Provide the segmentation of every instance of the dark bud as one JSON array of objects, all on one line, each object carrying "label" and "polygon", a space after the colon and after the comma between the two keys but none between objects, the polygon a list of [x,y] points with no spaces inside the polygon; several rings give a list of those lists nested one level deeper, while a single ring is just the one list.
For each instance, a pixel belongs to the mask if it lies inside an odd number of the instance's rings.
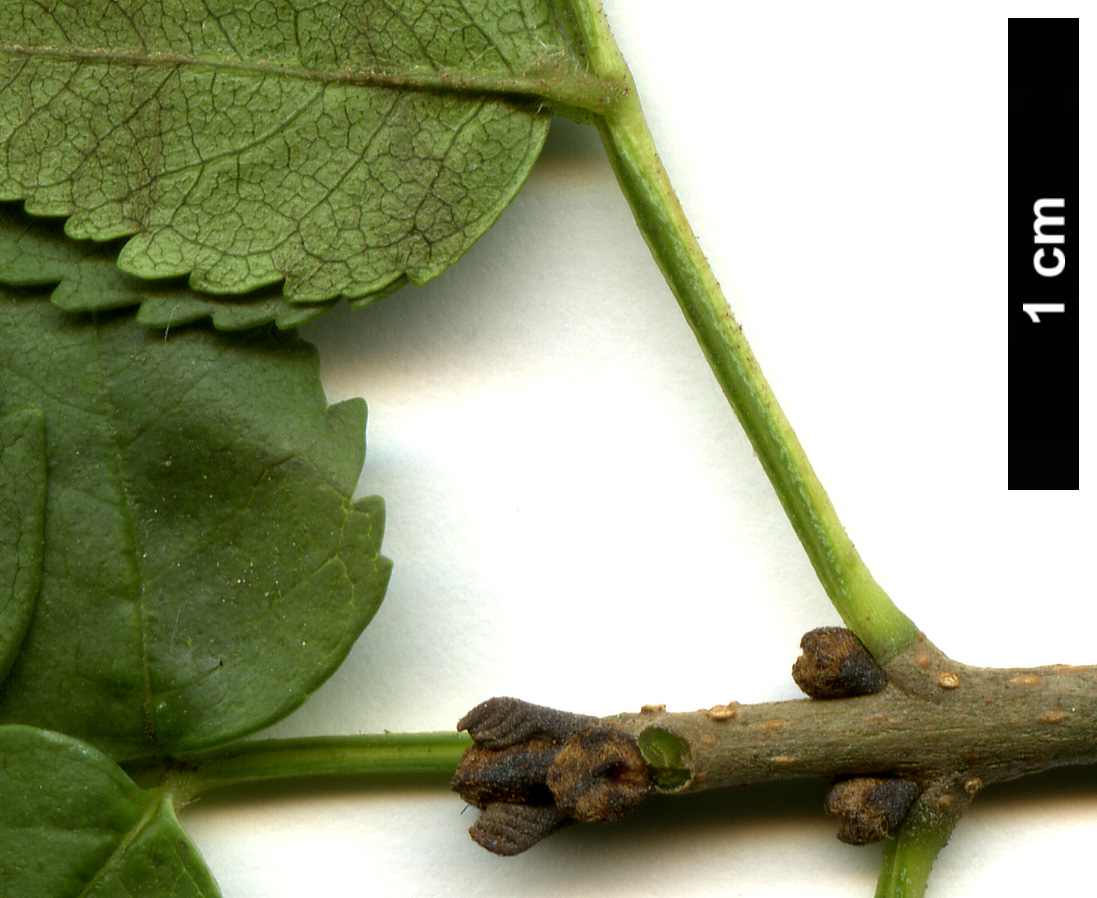
[{"label": "dark bud", "polygon": [[451,788],[469,803],[481,809],[494,802],[540,805],[555,803],[546,783],[548,772],[560,749],[559,744],[538,737],[527,742],[501,749],[489,749],[477,743],[466,750],[451,781]]},{"label": "dark bud", "polygon": [[650,776],[647,766],[633,738],[622,732],[607,726],[592,726],[572,735],[558,753],[548,772],[547,783],[555,798],[557,806],[569,816],[583,822],[610,822],[622,818],[645,798],[650,786]]},{"label": "dark bud", "polygon": [[503,856],[511,856],[521,853],[568,822],[568,817],[554,806],[530,806],[519,804],[493,803],[481,812],[477,821],[469,830],[470,836],[480,845],[493,853]]},{"label": "dark bud", "polygon": [[589,822],[618,820],[647,794],[650,784],[649,771],[633,737],[594,718],[535,705],[511,698],[494,698],[472,709],[457,726],[469,732],[475,742],[464,754],[451,783],[453,789],[482,812],[469,833],[476,842],[498,855],[512,855],[522,852],[559,827],[573,820]]},{"label": "dark bud", "polygon": [[862,845],[881,840],[896,830],[903,822],[922,790],[915,782],[901,778],[857,777],[838,782],[832,787],[825,800],[824,807],[827,815],[840,817],[839,840],[852,845]]},{"label": "dark bud", "polygon": [[802,653],[793,666],[792,675],[799,688],[809,696],[818,699],[845,698],[871,694],[882,690],[887,681],[883,670],[852,631],[839,627],[823,627],[808,632],[801,640]]},{"label": "dark bud", "polygon": [[475,743],[486,747],[498,749],[524,742],[535,736],[543,737],[562,744],[579,727],[598,723],[598,718],[576,714],[534,704],[513,697],[495,697],[481,703],[467,713],[457,724],[458,731],[468,731]]}]

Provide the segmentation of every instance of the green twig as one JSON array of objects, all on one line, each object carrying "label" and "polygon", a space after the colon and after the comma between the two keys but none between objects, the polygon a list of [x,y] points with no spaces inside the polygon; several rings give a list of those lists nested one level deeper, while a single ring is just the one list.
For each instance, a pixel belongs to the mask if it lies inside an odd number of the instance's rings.
[{"label": "green twig", "polygon": [[970,796],[961,790],[936,789],[930,788],[914,806],[899,831],[887,839],[875,898],[923,898],[932,866],[938,854],[948,841],[957,820],[970,801]]},{"label": "green twig", "polygon": [[561,16],[584,51],[592,73],[605,82],[626,84],[624,95],[594,118],[621,187],[630,204],[639,228],[690,324],[719,383],[746,432],[826,592],[845,622],[883,664],[914,643],[919,631],[873,579],[846,532],[762,372],[727,303],[682,210],[657,153],[630,74],[597,0],[562,0]]},{"label": "green twig", "polygon": [[172,791],[181,804],[213,789],[268,780],[326,776],[389,776],[426,775],[452,776],[465,749],[471,744],[468,737],[457,733],[403,733],[397,734],[331,736],[247,741],[234,743],[206,751],[177,756],[162,768],[151,762],[138,768],[128,764],[127,769],[132,776],[145,777],[158,772],[165,773],[172,782]]}]

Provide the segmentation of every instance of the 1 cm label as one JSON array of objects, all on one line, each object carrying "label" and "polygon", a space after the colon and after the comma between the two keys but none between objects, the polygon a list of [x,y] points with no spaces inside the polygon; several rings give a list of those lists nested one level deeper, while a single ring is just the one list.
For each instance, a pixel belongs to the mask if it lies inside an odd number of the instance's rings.
[{"label": "1 cm label", "polygon": [[[1049,278],[1056,277],[1062,273],[1066,264],[1065,254],[1058,246],[1065,243],[1065,236],[1061,231],[1049,233],[1049,229],[1062,229],[1065,223],[1065,216],[1048,214],[1045,209],[1062,210],[1065,205],[1064,198],[1043,198],[1036,201],[1033,208],[1034,216],[1034,243],[1037,248],[1033,257],[1033,267],[1037,274]],[[1065,312],[1065,303],[1023,303],[1023,309],[1033,323],[1040,323],[1040,314]]]}]

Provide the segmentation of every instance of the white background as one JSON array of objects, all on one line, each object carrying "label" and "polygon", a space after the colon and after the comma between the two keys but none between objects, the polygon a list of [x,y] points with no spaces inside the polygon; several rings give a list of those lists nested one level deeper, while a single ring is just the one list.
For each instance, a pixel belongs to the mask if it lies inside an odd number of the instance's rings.
[{"label": "white background", "polygon": [[[788,672],[804,630],[838,621],[631,219],[593,130],[561,122],[523,191],[489,234],[436,283],[406,290],[359,314],[342,309],[304,330],[320,347],[330,399],[362,394],[370,405],[367,461],[360,492],[384,494],[390,511],[384,551],[397,563],[384,606],[337,675],[270,735],[450,729],[465,709],[497,693],[601,715],[664,701],[671,710],[796,697]],[[1093,364],[1092,270],[1083,266],[1083,488],[1077,492],[1007,492],[1006,387],[1007,15],[1080,15],[1080,3],[737,3],[708,0],[605,0],[608,16],[636,77],[651,127],[688,215],[775,390],[863,557],[892,598],[950,655],[989,666],[1095,661]],[[228,898],[387,896],[871,896],[880,849],[842,846],[820,806],[826,784],[810,782],[650,803],[618,827],[572,827],[515,859],[494,858],[468,840],[461,799],[437,789],[292,789],[208,797],[182,814]],[[931,896],[1056,894],[1087,872],[1097,828],[1097,776],[1075,770],[995,788],[977,799],[937,864]],[[1083,123],[1083,208],[1093,205],[1093,116]],[[1093,106],[1093,40],[1083,31],[1083,108]]]}]

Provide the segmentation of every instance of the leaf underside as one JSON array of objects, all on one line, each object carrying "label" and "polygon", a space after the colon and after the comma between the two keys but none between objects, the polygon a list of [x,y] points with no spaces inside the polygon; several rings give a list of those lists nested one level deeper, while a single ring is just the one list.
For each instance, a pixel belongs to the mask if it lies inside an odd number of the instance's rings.
[{"label": "leaf underside", "polygon": [[76,241],[65,236],[61,221],[31,217],[15,203],[0,203],[0,283],[11,287],[57,285],[50,295],[55,305],[68,311],[99,311],[136,307],[138,324],[165,329],[208,318],[218,330],[243,330],[272,322],[284,330],[298,326],[326,312],[332,303],[297,303],[287,300],[278,288],[262,288],[243,295],[218,296],[194,291],[180,278],[144,279],[122,272],[116,265],[120,242]]},{"label": "leaf underside", "polygon": [[60,0],[45,7],[34,0],[0,0],[0,200],[23,200],[31,214],[67,217],[68,236],[99,241],[128,237],[118,261],[123,271],[143,277],[190,276],[190,286],[216,294],[239,293],[281,281],[290,301],[316,303],[343,296],[366,302],[408,281],[420,284],[438,275],[487,230],[526,178],[546,135],[549,119],[536,97],[520,96],[536,78],[565,78],[577,71],[546,0],[268,0],[244,6],[232,0]]},{"label": "leaf underside", "polygon": [[315,350],[293,334],[270,330],[225,335],[194,328],[174,329],[167,335],[134,326],[129,317],[105,314],[91,320],[62,313],[40,295],[0,287],[0,369],[4,383],[0,415],[28,407],[43,409],[48,472],[41,589],[20,651],[0,689],[0,722],[25,723],[78,736],[120,759],[215,745],[258,729],[292,710],[337,667],[383,598],[391,564],[379,554],[384,514],[380,499],[351,500],[364,459],[365,406],[359,399],[329,407],[322,394]]},{"label": "leaf underside", "polygon": [[42,556],[46,481],[46,469],[43,418],[40,409],[22,409],[0,419],[0,579],[0,682],[15,658],[30,620],[39,588]]},{"label": "leaf underside", "polygon": [[168,797],[141,790],[107,756],[69,737],[23,726],[0,726],[0,895],[45,898],[219,898],[220,892],[196,849],[177,822]]}]

